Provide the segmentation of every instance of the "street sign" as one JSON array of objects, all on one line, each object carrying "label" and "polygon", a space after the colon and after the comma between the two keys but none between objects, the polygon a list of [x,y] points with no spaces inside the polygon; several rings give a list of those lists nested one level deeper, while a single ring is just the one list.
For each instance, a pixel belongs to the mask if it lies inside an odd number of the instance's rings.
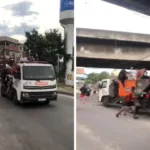
[{"label": "street sign", "polygon": [[74,0],[61,0],[60,10],[61,12],[64,11],[70,10],[74,10]]}]

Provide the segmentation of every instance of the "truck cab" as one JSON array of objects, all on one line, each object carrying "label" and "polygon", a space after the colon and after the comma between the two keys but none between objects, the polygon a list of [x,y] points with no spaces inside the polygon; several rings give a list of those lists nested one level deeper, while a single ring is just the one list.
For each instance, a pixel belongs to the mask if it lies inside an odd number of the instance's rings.
[{"label": "truck cab", "polygon": [[18,72],[15,73],[13,77],[13,94],[12,96],[13,100],[16,104],[20,103],[33,102],[43,102],[49,105],[50,101],[56,101],[57,99],[57,85],[55,71],[53,65],[47,63],[33,62],[22,62],[24,63],[19,63],[17,64],[18,68]]}]

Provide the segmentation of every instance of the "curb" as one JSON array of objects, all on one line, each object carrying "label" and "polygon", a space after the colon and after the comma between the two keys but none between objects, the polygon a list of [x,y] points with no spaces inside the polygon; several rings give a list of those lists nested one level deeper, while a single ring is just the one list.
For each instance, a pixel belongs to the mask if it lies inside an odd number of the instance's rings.
[{"label": "curb", "polygon": [[66,92],[60,91],[56,91],[59,93],[57,94],[62,94],[70,96],[74,96],[74,94]]}]

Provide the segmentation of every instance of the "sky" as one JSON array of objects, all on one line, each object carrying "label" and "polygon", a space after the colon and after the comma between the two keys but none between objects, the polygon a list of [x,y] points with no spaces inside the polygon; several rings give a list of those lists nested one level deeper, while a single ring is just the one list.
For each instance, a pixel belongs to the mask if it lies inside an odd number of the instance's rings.
[{"label": "sky", "polygon": [[[40,33],[44,33],[47,30],[55,28],[59,29],[63,34],[63,29],[59,23],[59,18],[60,0],[3,0],[5,1],[0,0],[0,36],[3,35],[9,36],[17,39],[21,41],[25,41],[24,31],[29,31],[34,28],[38,30]],[[104,2],[101,0],[75,0],[75,19],[76,27],[87,28],[98,29],[115,30],[133,32],[146,33],[150,34],[150,29],[149,31],[150,23],[150,17],[142,15],[118,6]]]},{"label": "sky", "polygon": [[[132,32],[139,33],[150,34],[150,17],[133,11],[127,9],[116,5],[105,2],[101,0],[76,0],[76,4],[75,6],[76,12],[75,16],[76,20],[76,27],[79,28],[86,28],[97,29],[112,30],[117,31]],[[99,73],[100,72],[105,70],[106,71],[110,72],[113,70],[111,69],[100,69],[86,68],[86,72],[87,74],[93,72]]]},{"label": "sky", "polygon": [[76,27],[86,28],[97,29],[113,30],[118,31],[133,32],[137,33],[141,33],[150,34],[150,29],[149,31],[150,23],[150,17],[133,11],[127,9],[113,4],[111,4],[101,0],[74,0],[76,1],[75,5],[76,13],[75,15],[76,19]]},{"label": "sky", "polygon": [[2,1],[2,0],[0,2],[0,36],[9,36],[18,39],[22,43],[25,39],[24,32],[32,30],[33,28],[37,29],[40,33],[44,33],[46,31],[50,29],[55,29],[53,28],[59,29],[63,34],[63,30],[59,23],[59,12],[60,4],[59,6],[60,1],[58,0],[6,0]]},{"label": "sky", "polygon": [[[85,68],[85,74],[89,74],[94,72],[95,73],[100,73],[104,71],[109,72],[111,75],[111,72],[115,69],[100,68],[102,69],[92,68]],[[120,70],[119,68],[118,70]]]},{"label": "sky", "polygon": [[[55,28],[60,30],[63,34],[63,29],[59,23],[59,16],[60,0],[3,0],[5,1],[0,0],[0,36],[9,36],[17,39],[22,43],[25,39],[24,32],[32,30],[33,28],[37,29],[40,33],[44,33],[47,30]],[[132,11],[100,0],[75,0],[75,19],[76,27],[81,28],[101,29],[110,30],[130,32],[143,33],[150,34],[150,17]],[[89,68],[88,72],[99,72],[99,68],[94,70]]]}]

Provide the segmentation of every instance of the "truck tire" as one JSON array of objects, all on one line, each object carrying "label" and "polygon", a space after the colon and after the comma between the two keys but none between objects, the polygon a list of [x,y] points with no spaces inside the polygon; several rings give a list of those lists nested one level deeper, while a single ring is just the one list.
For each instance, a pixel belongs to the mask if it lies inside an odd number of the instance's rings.
[{"label": "truck tire", "polygon": [[4,86],[1,86],[1,97],[5,97],[4,90]]},{"label": "truck tire", "polygon": [[103,97],[102,102],[103,106],[108,107],[109,101],[109,97]]},{"label": "truck tire", "polygon": [[150,116],[150,109],[148,109],[147,112],[148,116]]},{"label": "truck tire", "polygon": [[138,113],[139,115],[140,107],[137,107],[136,111],[137,115]]},{"label": "truck tire", "polygon": [[20,103],[17,98],[17,93],[15,92],[13,96],[13,103],[18,106]]},{"label": "truck tire", "polygon": [[46,100],[44,103],[44,104],[49,105],[50,104],[50,100]]}]

